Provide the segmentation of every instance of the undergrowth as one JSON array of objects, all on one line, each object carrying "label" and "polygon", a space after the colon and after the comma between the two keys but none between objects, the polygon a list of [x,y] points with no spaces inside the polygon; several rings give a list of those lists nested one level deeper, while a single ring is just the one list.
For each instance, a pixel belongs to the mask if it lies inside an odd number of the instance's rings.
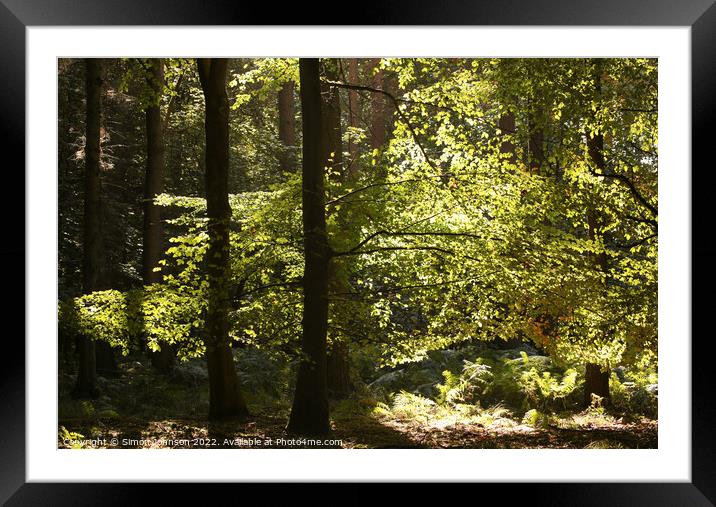
[{"label": "undergrowth", "polygon": [[[610,378],[611,399],[609,404],[583,409],[583,367],[559,364],[527,347],[503,350],[478,345],[429,353],[428,359],[390,369],[369,370],[370,358],[355,356],[351,371],[355,391],[347,399],[331,401],[331,416],[334,421],[367,420],[417,426],[442,428],[459,425],[469,425],[493,430],[522,427],[534,429],[553,428],[566,430],[590,428],[606,428],[643,418],[655,418],[657,405],[656,372],[645,362],[630,369],[615,369]],[[152,370],[146,357],[131,357],[120,364],[120,375],[113,378],[98,377],[100,396],[92,400],[76,400],[70,396],[74,375],[61,369],[59,411],[61,425],[58,437],[62,440],[81,433],[89,437],[124,418],[149,421],[176,419],[204,420],[208,411],[208,379],[205,362],[199,358],[180,362],[170,375],[161,375]],[[257,349],[239,349],[233,353],[244,396],[252,414],[268,413],[280,417],[287,417],[290,409],[297,363],[287,356],[267,353]],[[605,448],[612,444],[606,441],[594,441],[592,447]]]}]

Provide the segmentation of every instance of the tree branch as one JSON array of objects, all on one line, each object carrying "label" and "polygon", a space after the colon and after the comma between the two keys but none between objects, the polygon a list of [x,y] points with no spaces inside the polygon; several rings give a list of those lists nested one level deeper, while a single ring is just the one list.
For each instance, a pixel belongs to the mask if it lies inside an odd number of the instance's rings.
[{"label": "tree branch", "polygon": [[615,243],[618,248],[626,249],[630,249],[645,243],[651,239],[659,237],[657,233],[652,234],[647,236],[641,239],[631,243],[627,244],[623,244]]},{"label": "tree branch", "polygon": [[413,182],[418,182],[422,180],[416,179],[412,178],[414,179],[409,179],[392,182],[380,182],[371,184],[355,189],[329,201],[324,205],[330,206],[350,196],[363,191],[373,188],[383,186],[390,186]]},{"label": "tree branch", "polygon": [[328,85],[341,88],[368,91],[382,94],[387,97],[392,101],[397,112],[400,118],[405,124],[407,126],[414,141],[416,143],[427,163],[436,173],[441,174],[442,172],[427,154],[412,125],[404,112],[400,109],[399,105],[401,101],[392,94],[384,90],[360,85],[355,85],[331,81],[325,81]]},{"label": "tree branch", "polygon": [[242,292],[235,297],[238,301],[248,295],[261,291],[276,287],[300,287],[303,281],[299,280],[298,281],[280,282],[265,285],[257,287],[248,291],[240,291]]},{"label": "tree branch", "polygon": [[649,203],[644,196],[643,197],[634,184],[630,179],[623,175],[612,173],[605,173],[594,170],[590,166],[589,170],[592,175],[602,177],[616,179],[627,186],[635,199],[651,212],[655,217],[658,216],[658,212],[657,208]]},{"label": "tree branch", "polygon": [[630,215],[624,215],[626,219],[634,221],[640,223],[644,223],[652,226],[654,229],[658,229],[658,223],[656,220]]},{"label": "tree branch", "polygon": [[353,255],[365,255],[378,252],[387,251],[412,250],[419,250],[434,251],[454,256],[457,255],[453,251],[433,246],[408,246],[404,247],[383,247],[359,251],[352,250],[343,252],[337,252],[333,253],[333,257],[337,257]]}]

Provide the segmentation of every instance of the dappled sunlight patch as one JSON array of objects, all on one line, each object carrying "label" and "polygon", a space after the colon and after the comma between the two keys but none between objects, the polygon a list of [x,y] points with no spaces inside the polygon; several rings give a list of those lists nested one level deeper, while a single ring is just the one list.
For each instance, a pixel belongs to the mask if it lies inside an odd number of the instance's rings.
[{"label": "dappled sunlight patch", "polygon": [[479,405],[459,404],[453,405],[439,404],[428,398],[402,391],[394,396],[392,404],[378,403],[371,412],[372,416],[384,422],[389,421],[396,421],[409,426],[421,426],[438,430],[447,429],[458,426],[471,426],[483,428],[508,428],[516,426],[518,423],[512,419],[510,411],[504,407],[499,405],[483,410]]},{"label": "dappled sunlight patch", "polygon": [[550,423],[559,428],[572,429],[609,428],[624,426],[625,422],[623,417],[617,417],[608,413],[601,408],[589,408],[577,414],[568,414],[561,416],[554,416],[550,418]]}]

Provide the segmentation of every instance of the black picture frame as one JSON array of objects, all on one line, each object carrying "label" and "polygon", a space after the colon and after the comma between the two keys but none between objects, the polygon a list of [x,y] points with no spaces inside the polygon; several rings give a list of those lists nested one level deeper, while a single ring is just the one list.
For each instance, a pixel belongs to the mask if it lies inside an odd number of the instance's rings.
[{"label": "black picture frame", "polygon": [[[683,337],[684,346],[692,349],[692,483],[479,484],[480,496],[496,492],[511,502],[536,502],[549,505],[712,506],[716,503],[716,456],[713,433],[716,426],[716,400],[711,389],[713,353],[711,334],[698,332],[697,322],[707,323],[712,298],[706,295],[716,280],[713,267],[716,260],[716,236],[713,232],[708,175],[713,172],[714,158],[709,126],[713,124],[716,99],[716,7],[713,0],[601,0],[533,0],[471,1],[399,0],[359,8],[341,17],[356,25],[438,25],[671,26],[691,27],[692,115],[692,274],[692,316],[692,337]],[[24,162],[25,130],[25,30],[27,26],[57,25],[280,25],[284,24],[341,25],[336,19],[324,19],[332,13],[337,14],[341,5],[325,3],[287,5],[225,1],[115,0],[0,0],[0,66],[3,86],[0,90],[0,115],[2,154],[19,154],[16,164],[6,164],[3,176],[7,189],[25,189]],[[24,271],[6,268],[11,282],[4,323],[20,324],[14,333],[6,331],[3,346],[3,365],[0,369],[1,426],[0,442],[0,500],[10,505],[133,505],[146,496],[143,484],[96,484],[25,483],[25,345],[18,337],[24,333],[24,322],[17,316],[25,314],[25,288]],[[24,266],[25,271],[33,268],[25,262],[24,192],[15,192],[21,202],[4,199],[5,217],[4,231],[11,239],[0,244],[0,257],[6,266]],[[162,504],[186,497],[188,485],[174,485],[162,488]],[[212,495],[240,491],[243,498],[248,498],[247,485],[212,487]],[[356,492],[345,496],[351,503],[372,500],[364,490],[352,487]],[[20,221],[17,210],[24,210]]]}]

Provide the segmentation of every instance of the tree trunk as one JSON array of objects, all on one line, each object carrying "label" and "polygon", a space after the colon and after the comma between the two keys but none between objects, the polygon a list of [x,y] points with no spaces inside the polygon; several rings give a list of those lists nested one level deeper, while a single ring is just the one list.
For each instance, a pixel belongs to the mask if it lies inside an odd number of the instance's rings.
[{"label": "tree trunk", "polygon": [[[593,394],[603,398],[606,402],[610,398],[609,387],[610,372],[608,368],[603,372],[599,364],[587,363],[585,373],[585,405],[590,406]],[[592,136],[587,136],[587,149],[589,157],[600,173],[605,169],[604,148],[604,138],[602,133],[598,132]],[[589,209],[587,215],[590,241],[599,240],[600,230],[599,218],[593,209]],[[593,261],[604,276],[606,291],[606,278],[608,274],[608,259],[604,251],[593,255]],[[599,67],[597,63],[595,79],[597,96],[601,94]]]},{"label": "tree trunk", "polygon": [[[83,263],[83,293],[88,294],[99,288],[102,265],[101,222],[100,142],[101,89],[102,85],[100,59],[85,58],[86,79],[85,167],[84,184]],[[92,397],[97,394],[96,383],[96,352],[95,341],[88,336],[79,336],[77,342],[79,353],[78,373],[74,392],[77,397]]]},{"label": "tree trunk", "polygon": [[[354,89],[350,89],[348,93],[348,120],[350,128],[357,128],[359,113],[358,91]],[[348,178],[357,171],[357,161],[359,154],[358,145],[351,135],[348,141],[348,150],[350,158],[350,162],[348,168]],[[358,77],[359,71],[357,58],[351,58],[349,61],[349,75],[348,79],[351,84],[358,84]]]},{"label": "tree trunk", "polygon": [[282,150],[280,156],[281,170],[293,172],[296,168],[295,145],[295,117],[294,94],[294,84],[292,80],[284,84],[278,94],[279,128],[279,139],[282,145]]},{"label": "tree trunk", "polygon": [[248,416],[248,410],[239,390],[239,383],[229,342],[229,325],[228,321],[229,295],[228,285],[230,252],[229,229],[231,210],[228,199],[229,137],[228,121],[229,105],[225,87],[227,68],[227,59],[198,59],[198,67],[201,84],[205,99],[206,171],[206,192],[209,244],[206,256],[209,287],[208,306],[206,317],[205,342],[209,377],[210,400],[209,419]]},{"label": "tree trunk", "polygon": [[[343,181],[347,176],[346,171],[343,165],[342,150],[341,110],[339,89],[322,83],[321,88],[322,141],[323,149],[322,159],[327,161],[328,177],[336,181]],[[348,348],[346,344],[336,339],[332,348],[328,353],[327,364],[327,387],[332,396],[342,397],[349,392],[349,363]],[[344,292],[348,290],[342,282],[336,271],[338,266],[334,263],[330,263],[328,275],[329,281],[329,291],[334,292]],[[326,79],[332,81],[338,81],[338,60],[332,60],[324,59],[322,63]],[[341,208],[338,212],[337,220],[340,225],[340,229],[344,231],[350,230],[347,223],[346,208]]]},{"label": "tree trunk", "polygon": [[592,363],[587,363],[585,371],[585,381],[584,388],[585,398],[584,400],[585,406],[590,406],[593,400],[592,395],[598,396],[606,401],[610,398],[609,387],[609,380],[610,376],[609,371],[602,371],[599,365]]},{"label": "tree trunk", "polygon": [[[397,110],[395,104],[390,101],[384,96],[384,116],[385,120],[384,127],[384,142],[389,142],[393,134],[394,126],[397,115]],[[394,97],[400,97],[400,88],[397,74],[393,71],[384,72],[383,79],[383,89]]]},{"label": "tree trunk", "polygon": [[[321,159],[327,169],[328,177],[339,180],[343,175],[342,144],[341,113],[339,89],[321,82],[321,97],[322,101],[321,108],[321,128],[322,126],[321,141],[322,150]],[[338,81],[338,61],[331,59],[324,59],[322,62],[323,72],[327,80]]]},{"label": "tree trunk", "polygon": [[[143,284],[148,285],[161,282],[161,273],[153,271],[158,265],[163,251],[163,230],[160,213],[160,207],[154,204],[153,199],[163,192],[164,164],[164,149],[163,132],[160,103],[164,79],[164,64],[162,59],[151,59],[151,74],[149,78],[149,84],[152,91],[152,103],[145,109],[147,146],[147,161],[144,194],[143,248],[142,263]],[[163,373],[171,372],[174,365],[174,354],[169,344],[163,344],[161,350],[157,352],[151,352],[151,364],[159,371]]]},{"label": "tree trunk", "polygon": [[544,132],[541,126],[537,126],[537,121],[531,117],[529,126],[530,130],[530,135],[528,143],[528,164],[531,174],[539,175],[545,158],[544,153]]},{"label": "tree trunk", "polygon": [[[609,369],[602,371],[600,365],[592,363],[587,363],[585,373],[585,387],[584,391],[585,399],[585,405],[588,406],[592,403],[592,394],[597,395],[606,401],[610,398],[609,387],[609,381],[610,373]],[[598,226],[596,214],[593,210],[589,210],[587,214],[590,240],[595,241],[598,237]],[[602,272],[606,275],[608,267],[607,264],[607,257],[605,252],[601,252],[597,254],[593,254],[593,261]],[[591,145],[592,139],[587,143]],[[591,152],[591,146],[589,151]]]},{"label": "tree trunk", "polygon": [[328,355],[327,364],[327,375],[328,391],[331,397],[335,399],[342,399],[349,395],[353,389],[350,377],[350,361],[349,348],[346,342],[342,340],[335,340],[331,349]]},{"label": "tree trunk", "polygon": [[98,341],[96,344],[96,351],[95,355],[96,359],[96,372],[102,376],[114,376],[118,375],[118,366],[114,351],[108,343],[104,341]]},{"label": "tree trunk", "polygon": [[[375,150],[383,148],[386,138],[386,121],[385,112],[386,108],[384,94],[373,92],[371,102],[371,149]],[[372,88],[377,89],[383,89],[383,71],[377,67],[381,61],[378,57],[371,60],[371,68],[376,70],[372,80]]]},{"label": "tree trunk", "polygon": [[[107,342],[100,340],[95,343],[95,358],[97,374],[105,376],[116,376],[118,373],[118,367],[114,351],[111,346]],[[92,290],[104,290],[109,288],[108,278],[110,274],[107,264],[107,256],[106,247],[104,241],[104,233],[101,226],[99,227],[100,235],[98,239],[99,247],[99,257],[97,277],[98,285]],[[106,90],[103,83],[106,81],[107,67],[102,64],[102,59],[96,59],[99,65],[100,93],[100,106],[99,110],[100,134],[100,140],[97,159],[100,167],[101,165],[101,138],[106,129],[102,125],[103,97],[106,97]],[[104,204],[100,195],[100,220],[102,220],[102,216]],[[101,191],[101,175],[100,177],[100,193]]]},{"label": "tree trunk", "polygon": [[501,160],[504,160],[513,165],[517,164],[517,157],[515,144],[511,140],[509,136],[513,136],[516,130],[515,116],[513,112],[508,112],[499,117],[498,126],[501,132],[500,133],[503,138],[500,147]]},{"label": "tree trunk", "polygon": [[330,250],[327,239],[324,197],[324,178],[321,137],[322,129],[321,106],[321,93],[318,59],[301,58],[300,65],[301,104],[303,116],[303,161],[302,180],[303,224],[305,259],[303,286],[304,296],[302,346],[302,352],[292,408],[287,428],[288,432],[311,435],[324,434],[329,431],[329,412],[327,392],[326,353],[328,306],[328,270],[330,259]]}]

